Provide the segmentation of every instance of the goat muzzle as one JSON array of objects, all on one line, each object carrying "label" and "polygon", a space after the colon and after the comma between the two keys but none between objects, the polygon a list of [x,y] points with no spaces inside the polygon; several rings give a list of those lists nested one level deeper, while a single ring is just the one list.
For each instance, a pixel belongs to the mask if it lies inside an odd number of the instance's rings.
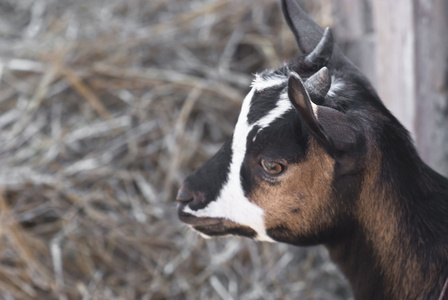
[{"label": "goat muzzle", "polygon": [[192,192],[184,185],[181,185],[176,196],[176,200],[181,203],[186,203],[190,202],[194,200],[194,196]]}]

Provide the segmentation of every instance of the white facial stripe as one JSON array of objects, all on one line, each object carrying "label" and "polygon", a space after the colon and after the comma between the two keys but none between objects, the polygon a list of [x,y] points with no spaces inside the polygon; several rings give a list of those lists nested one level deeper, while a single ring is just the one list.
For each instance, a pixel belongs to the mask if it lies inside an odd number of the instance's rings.
[{"label": "white facial stripe", "polygon": [[294,108],[293,107],[290,101],[287,93],[286,92],[281,94],[276,106],[276,107],[272,110],[265,116],[253,124],[253,126],[258,126],[262,128],[266,128],[267,127],[274,121],[280,117],[286,112],[290,109]]},{"label": "white facial stripe", "polygon": [[254,126],[258,126],[262,129],[267,127],[275,120],[280,117],[292,107],[286,92],[281,95],[276,107],[265,116],[258,121],[251,125],[248,122],[248,116],[250,109],[251,101],[256,91],[254,86],[244,100],[241,111],[234,132],[232,144],[232,158],[228,180],[221,190],[217,199],[211,202],[203,209],[195,211],[191,209],[187,206],[184,212],[200,217],[224,218],[239,224],[247,226],[251,228],[257,232],[256,240],[274,242],[267,234],[264,222],[264,211],[258,206],[245,197],[243,189],[241,184],[240,173],[246,152],[247,137]]},{"label": "white facial stripe", "polygon": [[[281,94],[279,99],[275,108],[269,112],[266,116],[262,118],[253,124],[252,126],[256,126],[260,127],[260,128],[257,133],[257,134],[263,129],[267,127],[274,121],[279,118],[283,115],[289,110],[293,108],[293,107],[290,101],[287,93],[286,92]],[[256,138],[256,134],[253,139],[254,142]]]},{"label": "white facial stripe", "polygon": [[279,74],[269,76],[264,78],[262,77],[258,74],[256,74],[254,79],[251,85],[251,87],[255,88],[256,91],[261,91],[268,88],[280,85],[286,82],[287,78],[286,76],[282,75],[277,75]]},{"label": "white facial stripe", "polygon": [[224,218],[230,220],[239,224],[248,226],[257,232],[257,239],[263,241],[273,241],[266,233],[263,216],[264,212],[261,208],[251,202],[244,196],[244,192],[241,185],[240,174],[241,166],[243,162],[246,151],[246,142],[247,136],[252,128],[248,123],[248,114],[250,110],[250,104],[256,88],[252,88],[248,95],[244,99],[241,111],[234,132],[232,144],[232,158],[228,180],[221,190],[217,199],[211,202],[203,209],[195,211],[190,209],[187,205],[184,211],[198,217]]}]

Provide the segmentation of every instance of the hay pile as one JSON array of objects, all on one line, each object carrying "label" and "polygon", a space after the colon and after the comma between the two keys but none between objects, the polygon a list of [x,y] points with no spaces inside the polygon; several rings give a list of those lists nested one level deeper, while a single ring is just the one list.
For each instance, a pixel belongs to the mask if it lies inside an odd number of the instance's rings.
[{"label": "hay pile", "polygon": [[258,244],[247,239],[233,238],[204,241],[178,222],[173,195],[183,178],[214,153],[232,132],[241,101],[248,89],[252,73],[267,67],[280,66],[283,60],[296,56],[295,44],[280,15],[276,1],[196,0],[76,0],[5,0],[0,3],[0,234],[0,297],[6,299],[337,299],[348,298],[346,284],[329,260],[323,248],[302,249],[283,245]]}]

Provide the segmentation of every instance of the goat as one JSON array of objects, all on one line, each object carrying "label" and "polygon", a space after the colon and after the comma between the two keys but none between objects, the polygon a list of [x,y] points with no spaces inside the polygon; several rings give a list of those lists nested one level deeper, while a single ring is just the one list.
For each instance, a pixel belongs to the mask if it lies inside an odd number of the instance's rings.
[{"label": "goat", "polygon": [[442,291],[448,276],[448,180],[434,171],[421,160],[407,131],[383,104],[371,84],[334,44],[331,29],[323,30],[307,16],[294,0],[282,0],[283,14],[304,55],[278,69],[265,71],[255,77],[251,90],[245,98],[232,138],[211,158],[185,179],[177,195],[179,219],[204,236],[239,235],[261,241],[280,242],[301,246],[323,244],[328,250],[331,258],[348,278],[356,299],[446,299]]}]

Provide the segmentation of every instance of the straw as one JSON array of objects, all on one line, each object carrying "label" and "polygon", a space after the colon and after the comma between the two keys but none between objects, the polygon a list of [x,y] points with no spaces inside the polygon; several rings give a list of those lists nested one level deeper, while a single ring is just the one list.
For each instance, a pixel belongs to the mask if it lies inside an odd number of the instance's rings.
[{"label": "straw", "polygon": [[263,244],[239,237],[204,240],[178,221],[174,196],[183,179],[212,155],[232,134],[242,101],[249,88],[253,73],[279,65],[298,54],[293,37],[285,25],[277,1],[197,0],[107,0],[44,0],[40,1],[14,0],[2,5],[0,33],[0,254],[0,298],[12,299],[345,299],[350,296],[346,282],[328,258],[324,248],[300,248],[279,244]]}]

